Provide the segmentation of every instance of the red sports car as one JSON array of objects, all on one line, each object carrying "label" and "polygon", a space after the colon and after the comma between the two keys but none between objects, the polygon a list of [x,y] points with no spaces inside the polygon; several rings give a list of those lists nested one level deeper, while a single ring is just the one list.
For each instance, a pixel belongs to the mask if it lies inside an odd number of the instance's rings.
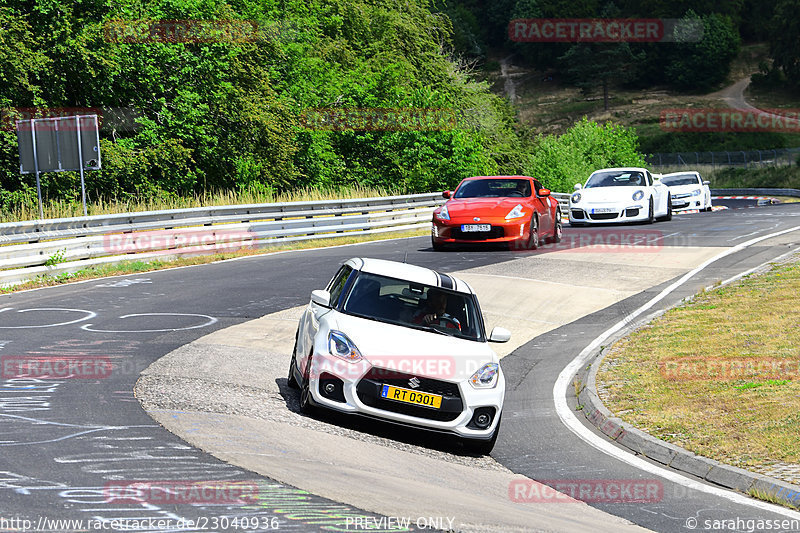
[{"label": "red sports car", "polygon": [[550,196],[550,191],[542,186],[537,179],[525,176],[485,176],[464,179],[453,193],[446,191],[442,195],[450,200],[433,212],[432,243],[434,250],[442,250],[446,244],[491,243],[506,243],[516,249],[536,249],[544,238],[554,242],[560,242],[562,235],[561,215],[558,201]]}]

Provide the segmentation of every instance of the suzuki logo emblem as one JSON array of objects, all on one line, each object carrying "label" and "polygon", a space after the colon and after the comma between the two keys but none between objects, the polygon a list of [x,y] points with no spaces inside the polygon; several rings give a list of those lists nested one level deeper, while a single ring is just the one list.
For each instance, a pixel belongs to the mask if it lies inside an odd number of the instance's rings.
[{"label": "suzuki logo emblem", "polygon": [[409,379],[408,383],[411,388],[415,389],[419,387],[421,383],[419,379],[416,377],[411,377],[413,378]]}]

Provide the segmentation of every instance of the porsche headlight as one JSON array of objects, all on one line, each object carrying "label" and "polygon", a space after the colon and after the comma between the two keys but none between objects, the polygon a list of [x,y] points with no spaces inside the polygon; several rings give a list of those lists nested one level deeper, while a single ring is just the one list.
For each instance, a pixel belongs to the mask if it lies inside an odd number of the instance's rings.
[{"label": "porsche headlight", "polygon": [[439,220],[447,220],[449,221],[451,219],[446,205],[443,205],[437,215],[436,215]]},{"label": "porsche headlight", "polygon": [[643,199],[644,195],[644,191],[640,190],[637,190],[632,196],[633,201],[638,201]]},{"label": "porsche headlight", "polygon": [[692,191],[692,196],[698,196],[702,194],[702,191],[699,189],[697,189]]},{"label": "porsche headlight", "polygon": [[472,375],[469,381],[474,388],[482,389],[489,388],[493,388],[497,385],[499,372],[499,365],[496,363],[486,363]]},{"label": "porsche headlight", "polygon": [[329,343],[329,351],[331,354],[351,362],[356,362],[362,359],[362,355],[354,344],[344,333],[334,330],[330,330],[328,341]]},{"label": "porsche headlight", "polygon": [[580,193],[576,192],[571,197],[571,201],[574,205],[575,204],[579,203],[582,197]]},{"label": "porsche headlight", "polygon": [[506,221],[507,220],[518,218],[525,216],[525,212],[523,211],[523,207],[521,204],[517,204],[505,217]]}]

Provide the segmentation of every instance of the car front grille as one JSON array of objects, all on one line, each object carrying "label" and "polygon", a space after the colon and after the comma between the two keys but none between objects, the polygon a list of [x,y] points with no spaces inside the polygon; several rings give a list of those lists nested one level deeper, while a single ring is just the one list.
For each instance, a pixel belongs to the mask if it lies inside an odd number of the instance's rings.
[{"label": "car front grille", "polygon": [[614,212],[616,213],[602,213],[592,214],[588,215],[590,216],[592,220],[610,220],[615,219],[618,217],[618,213]]},{"label": "car front grille", "polygon": [[505,236],[504,228],[501,226],[492,226],[490,231],[486,232],[465,232],[458,228],[453,228],[451,231],[451,238],[459,240],[484,240],[501,238]]},{"label": "car front grille", "polygon": [[[373,367],[360,381],[356,388],[357,395],[360,401],[369,406],[374,408],[424,419],[443,421],[451,421],[457,418],[463,411],[463,403],[458,385],[454,383],[403,373],[388,369]],[[381,397],[380,392],[384,384],[443,396],[440,409],[433,409],[385,399]],[[419,385],[415,388],[411,387],[408,381],[415,377]]]},{"label": "car front grille", "polygon": [[582,210],[577,209],[573,209],[571,210],[572,218],[575,219],[584,219],[584,211]]}]

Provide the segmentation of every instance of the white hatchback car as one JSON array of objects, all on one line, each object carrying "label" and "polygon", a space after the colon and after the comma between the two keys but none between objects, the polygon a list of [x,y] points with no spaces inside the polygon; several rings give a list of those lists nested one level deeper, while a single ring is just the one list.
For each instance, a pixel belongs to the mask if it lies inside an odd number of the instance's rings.
[{"label": "white hatchback car", "polygon": [[301,411],[309,412],[322,407],[345,413],[365,415],[400,424],[455,434],[473,451],[489,454],[497,438],[504,400],[505,382],[497,356],[487,342],[507,342],[510,337],[510,331],[497,327],[487,336],[476,294],[463,280],[422,267],[377,259],[354,258],[345,262],[324,290],[315,290],[300,320],[288,376],[289,385],[300,390]]},{"label": "white hatchback car", "polygon": [[650,223],[656,220],[671,220],[672,210],[668,188],[654,177],[647,169],[631,167],[602,169],[592,173],[585,185],[577,184],[569,202],[569,220],[571,226],[579,226],[593,223],[636,222]]},{"label": "white hatchback car", "polygon": [[698,172],[694,171],[688,171],[686,172],[677,172],[663,175],[660,180],[669,188],[671,199],[672,210],[696,209],[700,211],[712,211],[712,202],[709,181],[704,181]]}]

